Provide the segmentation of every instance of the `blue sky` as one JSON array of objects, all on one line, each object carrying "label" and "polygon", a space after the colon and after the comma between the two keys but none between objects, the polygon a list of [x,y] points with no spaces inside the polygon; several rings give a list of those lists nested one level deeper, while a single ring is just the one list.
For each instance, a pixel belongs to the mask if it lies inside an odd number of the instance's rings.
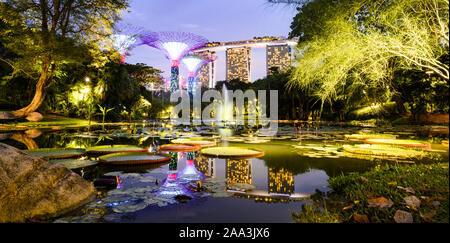
[{"label": "blue sky", "polygon": [[[153,31],[174,31],[191,32],[205,37],[210,41],[226,42],[251,39],[255,36],[277,36],[286,37],[290,30],[290,24],[296,12],[294,6],[268,4],[266,0],[132,0],[129,10],[130,12],[123,15],[124,22],[140,26]],[[163,76],[167,78],[170,74],[170,64],[162,52],[147,46],[141,46],[132,50],[126,59],[127,63],[144,63],[164,71]],[[265,49],[252,49],[251,81],[265,76]],[[217,81],[225,80],[225,53],[218,53],[217,68]],[[180,64],[180,74],[187,78],[187,70]]]}]

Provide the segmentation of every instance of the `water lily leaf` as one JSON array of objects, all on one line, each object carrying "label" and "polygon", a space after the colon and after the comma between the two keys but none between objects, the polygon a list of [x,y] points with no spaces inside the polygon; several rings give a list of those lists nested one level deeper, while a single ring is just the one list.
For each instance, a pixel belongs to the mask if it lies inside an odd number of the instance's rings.
[{"label": "water lily leaf", "polygon": [[367,206],[370,207],[375,207],[382,208],[386,207],[390,208],[394,203],[390,200],[385,198],[386,197],[377,197],[379,198],[375,198],[369,199],[367,201],[369,205]]},{"label": "water lily leaf", "polygon": [[221,157],[253,157],[251,158],[264,156],[264,152],[254,149],[243,148],[229,147],[214,147],[210,148],[202,149],[201,153],[205,155]]},{"label": "water lily leaf", "polygon": [[83,155],[85,151],[84,149],[63,148],[40,148],[42,149],[24,150],[24,152],[28,153],[45,158],[46,159],[61,159],[68,158],[79,157]]},{"label": "water lily leaf", "polygon": [[145,209],[148,205],[144,202],[140,203],[134,204],[129,203],[121,204],[113,208],[113,211],[117,213],[124,213],[133,212],[144,209],[144,207]]},{"label": "water lily leaf", "polygon": [[128,165],[147,164],[151,164],[168,162],[170,161],[170,157],[166,155],[162,154],[157,154],[145,152],[125,152],[121,153],[114,153],[106,155],[99,157],[99,162],[109,165]]},{"label": "water lily leaf", "polygon": [[98,164],[98,162],[93,160],[79,159],[59,159],[55,160],[50,160],[50,162],[64,165],[65,166],[69,169],[75,169],[82,168]]},{"label": "water lily leaf", "polygon": [[250,191],[255,189],[257,187],[255,186],[250,184],[240,183],[234,183],[236,184],[232,184],[228,186],[229,188],[229,189],[241,191]]},{"label": "water lily leaf", "polygon": [[411,213],[401,210],[397,210],[394,216],[394,221],[397,223],[413,223],[413,217]]},{"label": "water lily leaf", "polygon": [[94,155],[101,155],[113,153],[126,152],[139,152],[146,151],[144,148],[136,146],[130,145],[101,145],[103,146],[98,146],[90,147],[86,149],[86,153]]},{"label": "water lily leaf", "polygon": [[426,150],[431,150],[431,144],[415,140],[407,140],[389,139],[368,139],[364,141],[365,143],[374,144],[394,145],[406,147],[416,148],[420,148]]}]

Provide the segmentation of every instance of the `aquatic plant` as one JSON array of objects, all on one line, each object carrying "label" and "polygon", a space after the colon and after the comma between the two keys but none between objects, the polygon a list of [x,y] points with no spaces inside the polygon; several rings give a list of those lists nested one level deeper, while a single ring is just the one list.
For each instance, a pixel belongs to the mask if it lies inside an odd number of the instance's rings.
[{"label": "aquatic plant", "polygon": [[431,155],[424,151],[414,149],[410,149],[402,147],[397,146],[385,145],[361,144],[356,145],[343,145],[344,151],[351,153],[366,155],[378,156],[383,157],[408,158],[412,158],[419,159]]},{"label": "aquatic plant", "polygon": [[57,159],[68,158],[79,157],[83,155],[85,151],[84,149],[74,148],[39,148],[41,149],[25,150],[23,151],[37,156],[42,157],[45,159]]},{"label": "aquatic plant", "polygon": [[230,147],[214,147],[210,148],[202,149],[201,152],[204,156],[205,155],[220,157],[259,157],[264,156],[264,152],[259,150],[253,149],[244,148]]},{"label": "aquatic plant", "polygon": [[120,153],[114,153],[102,156],[98,158],[101,163],[109,165],[125,165],[144,164],[161,163],[170,161],[170,157],[162,154],[156,154],[145,152],[124,152]]},{"label": "aquatic plant", "polygon": [[83,159],[60,159],[50,160],[50,162],[57,164],[61,164],[65,166],[69,169],[75,169],[82,168],[98,164],[98,162],[97,161],[81,158]]}]

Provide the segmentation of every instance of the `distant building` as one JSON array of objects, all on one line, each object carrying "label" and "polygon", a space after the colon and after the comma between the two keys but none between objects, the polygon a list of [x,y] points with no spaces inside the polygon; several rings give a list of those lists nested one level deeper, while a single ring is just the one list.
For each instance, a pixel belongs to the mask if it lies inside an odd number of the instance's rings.
[{"label": "distant building", "polygon": [[246,46],[241,47],[231,48],[226,49],[226,79],[227,81],[235,79],[239,79],[243,82],[249,83],[250,79],[250,75],[251,53],[251,48]]},{"label": "distant building", "polygon": [[[205,64],[200,67],[199,69],[196,77],[199,84],[203,87],[210,88],[214,87],[216,78],[215,77],[215,61],[213,61]],[[204,56],[212,60],[216,60],[216,52],[212,51],[202,51],[195,54],[199,55]]]},{"label": "distant building", "polygon": [[266,63],[267,71],[267,75],[271,75],[273,71],[271,70],[275,67],[278,71],[279,72],[283,72],[287,70],[291,65],[291,47],[287,44],[283,44],[285,45],[267,45],[266,50],[266,57],[267,65]]}]

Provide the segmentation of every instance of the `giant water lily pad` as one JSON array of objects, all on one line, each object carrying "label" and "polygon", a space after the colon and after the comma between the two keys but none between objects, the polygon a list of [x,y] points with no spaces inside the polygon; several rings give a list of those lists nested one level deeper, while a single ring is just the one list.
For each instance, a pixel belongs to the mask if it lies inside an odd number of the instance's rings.
[{"label": "giant water lily pad", "polygon": [[211,148],[208,148],[200,150],[202,154],[211,156],[220,157],[252,157],[252,158],[256,157],[260,157],[264,155],[264,152],[259,150],[253,149],[244,148],[230,147],[215,147]]},{"label": "giant water lily pad", "polygon": [[97,146],[91,147],[87,149],[86,150],[87,153],[93,155],[101,155],[114,153],[131,152],[141,152],[146,151],[144,148],[136,146],[130,145],[103,145],[101,146]]},{"label": "giant water lily pad", "polygon": [[170,161],[170,157],[162,154],[157,154],[145,152],[126,152],[122,153],[115,153],[99,157],[99,161],[104,164],[111,165],[132,165],[143,164],[162,163]]},{"label": "giant water lily pad", "polygon": [[411,140],[383,139],[367,139],[363,142],[370,144],[372,144],[393,145],[405,147],[416,148],[420,148],[426,150],[431,150],[431,144],[415,140]]},{"label": "giant water lily pad", "polygon": [[395,139],[399,136],[398,135],[379,133],[358,133],[360,134],[355,134],[345,135],[345,138],[348,139],[362,140],[371,139]]},{"label": "giant water lily pad", "polygon": [[83,149],[67,148],[40,148],[42,149],[24,150],[24,152],[48,159],[58,159],[71,158],[78,157],[82,156],[85,152],[85,150]]},{"label": "giant water lily pad", "polygon": [[240,183],[236,183],[228,185],[228,189],[232,190],[243,191],[245,191],[244,192],[253,190],[257,187],[255,186],[250,184]]},{"label": "giant water lily pad", "polygon": [[196,139],[175,139],[170,141],[172,142],[170,143],[179,144],[183,144],[196,146],[205,147],[215,146],[216,144],[216,142],[215,141]]},{"label": "giant water lily pad", "polygon": [[55,160],[51,160],[50,162],[64,165],[65,166],[69,169],[75,169],[82,168],[98,164],[98,162],[93,160],[81,159],[59,159]]},{"label": "giant water lily pad", "polygon": [[176,144],[175,144],[164,144],[166,145],[162,145],[160,148],[161,151],[168,151],[181,152],[185,152],[196,151],[201,149],[201,147],[197,145]]},{"label": "giant water lily pad", "polygon": [[347,152],[357,154],[376,156],[384,157],[405,158],[417,158],[419,159],[428,155],[428,154],[423,151],[418,150],[392,146],[388,145],[383,145],[361,144],[356,145],[343,145],[344,152]]}]

